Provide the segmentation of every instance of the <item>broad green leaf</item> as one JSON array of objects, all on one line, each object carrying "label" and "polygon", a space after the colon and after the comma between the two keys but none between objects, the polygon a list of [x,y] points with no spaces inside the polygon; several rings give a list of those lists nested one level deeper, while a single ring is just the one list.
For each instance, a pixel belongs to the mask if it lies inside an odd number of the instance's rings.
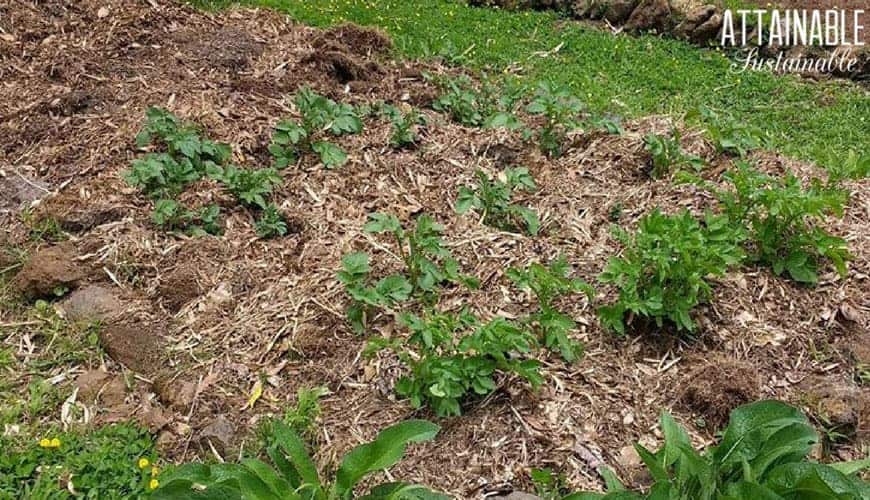
[{"label": "broad green leaf", "polygon": [[401,459],[408,443],[425,441],[434,438],[439,430],[438,426],[430,422],[422,420],[410,420],[399,423],[381,431],[375,440],[369,443],[358,446],[345,456],[336,474],[335,488],[339,496],[351,491],[353,487],[365,476],[371,472],[389,468]]}]

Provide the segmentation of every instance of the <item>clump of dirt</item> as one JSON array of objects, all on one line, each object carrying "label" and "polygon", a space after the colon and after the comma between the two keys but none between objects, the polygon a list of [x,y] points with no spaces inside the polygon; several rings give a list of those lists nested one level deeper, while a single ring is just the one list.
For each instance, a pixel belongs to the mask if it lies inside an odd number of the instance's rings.
[{"label": "clump of dirt", "polygon": [[92,194],[84,199],[78,192],[71,190],[65,190],[57,195],[46,199],[34,210],[34,219],[38,221],[45,220],[53,220],[57,222],[59,227],[65,231],[75,233],[84,232],[100,225],[119,220],[124,216],[125,211],[119,204],[117,194],[102,193]]},{"label": "clump of dirt", "polygon": [[156,372],[161,368],[165,358],[162,351],[161,340],[165,335],[165,330],[159,323],[143,321],[139,322],[119,322],[103,325],[98,332],[101,345],[111,358],[117,362],[136,372],[148,375]]},{"label": "clump of dirt", "polygon": [[323,31],[313,40],[312,45],[315,49],[324,50],[333,50],[334,44],[341,44],[351,53],[359,56],[368,57],[386,52],[391,49],[393,45],[391,40],[388,36],[377,30],[352,24],[343,24]]},{"label": "clump of dirt", "polygon": [[58,245],[40,249],[34,254],[13,279],[12,285],[15,290],[30,299],[54,297],[76,287],[85,279],[88,274],[83,263],[74,260],[77,253],[76,248],[70,242],[65,242]]},{"label": "clump of dirt", "polygon": [[760,387],[756,369],[747,363],[720,357],[716,357],[690,371],[686,377],[687,384],[679,397],[681,403],[689,410],[703,416],[707,425],[714,429],[720,428],[727,423],[731,411],[738,406],[754,401],[758,398]]}]

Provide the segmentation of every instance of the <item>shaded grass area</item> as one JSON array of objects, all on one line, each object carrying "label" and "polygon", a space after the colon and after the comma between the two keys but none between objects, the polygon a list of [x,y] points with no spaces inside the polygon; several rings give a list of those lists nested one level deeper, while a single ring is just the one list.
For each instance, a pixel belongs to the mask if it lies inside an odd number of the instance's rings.
[{"label": "shaded grass area", "polygon": [[[738,74],[731,70],[731,60],[714,50],[701,50],[686,43],[649,36],[615,35],[558,18],[557,14],[545,12],[514,12],[466,6],[463,2],[446,0],[246,0],[247,4],[276,8],[309,25],[326,26],[348,21],[379,27],[391,34],[401,55],[414,58],[441,56],[479,70],[516,72],[527,80],[546,80],[568,86],[594,110],[629,117],[663,113],[679,116],[689,114],[689,123],[699,123],[693,112],[701,105],[730,114],[738,121],[761,128],[768,134],[771,148],[801,159],[823,160],[833,152],[848,150],[866,151],[870,140],[870,97],[867,90],[848,81],[812,82],[755,72]],[[193,0],[198,6],[217,8],[231,4],[226,0]]]}]

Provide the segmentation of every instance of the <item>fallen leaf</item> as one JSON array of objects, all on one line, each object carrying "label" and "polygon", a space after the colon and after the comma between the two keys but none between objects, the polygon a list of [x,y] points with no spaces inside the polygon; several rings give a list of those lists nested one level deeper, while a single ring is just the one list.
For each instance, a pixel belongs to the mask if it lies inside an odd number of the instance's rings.
[{"label": "fallen leaf", "polygon": [[262,381],[258,379],[252,388],[251,393],[246,406],[248,408],[253,408],[253,407],[257,400],[259,400],[263,393],[263,386]]},{"label": "fallen leaf", "polygon": [[107,17],[109,14],[109,9],[105,6],[100,8],[97,12],[97,17],[101,19]]}]

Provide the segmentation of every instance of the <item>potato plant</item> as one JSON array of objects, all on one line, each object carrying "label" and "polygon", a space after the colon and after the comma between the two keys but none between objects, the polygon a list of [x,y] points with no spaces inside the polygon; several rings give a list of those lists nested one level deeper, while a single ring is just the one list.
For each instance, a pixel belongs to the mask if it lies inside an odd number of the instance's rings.
[{"label": "potato plant", "polygon": [[732,411],[729,422],[717,444],[697,452],[687,432],[666,412],[661,412],[660,425],[664,438],[663,446],[654,453],[638,443],[635,447],[654,482],[645,494],[627,491],[612,472],[607,471],[608,492],[603,494],[588,492],[564,496],[563,500],[600,499],[604,500],[681,499],[713,500],[742,499],[784,500],[789,499],[838,499],[861,500],[870,496],[868,485],[858,477],[859,473],[870,468],[870,458],[858,461],[823,464],[807,460],[814,445],[819,442],[819,436],[799,410],[778,401],[761,401],[739,407]]},{"label": "potato plant", "polygon": [[544,124],[537,133],[537,138],[541,151],[552,157],[561,156],[567,139],[568,133],[575,129],[580,127],[580,114],[584,107],[581,101],[570,93],[567,89],[557,88],[546,82],[540,84],[531,101],[526,108],[527,112],[534,115],[542,115],[545,119]]},{"label": "potato plant", "polygon": [[202,208],[197,212],[189,210],[173,199],[160,199],[155,202],[155,206],[152,212],[152,221],[157,225],[167,230],[183,230],[193,235],[200,235],[205,234],[218,235],[222,233],[222,228],[219,223],[220,209],[217,205],[209,205]]},{"label": "potato plant", "polygon": [[[160,486],[151,496],[156,499],[204,499],[242,498],[252,500],[349,500],[354,498],[354,490],[361,481],[372,474],[391,467],[402,459],[409,444],[432,440],[440,430],[436,424],[422,420],[407,420],[382,430],[372,442],[362,444],[349,451],[343,458],[337,470],[328,476],[319,473],[301,438],[284,422],[275,419],[270,426],[273,436],[266,450],[272,465],[256,458],[241,459],[239,463],[188,463],[164,474]],[[370,486],[369,493],[365,498],[377,499],[422,498],[445,500],[450,497],[433,492],[422,486],[401,482],[390,482]]]},{"label": "potato plant", "polygon": [[510,203],[513,192],[520,189],[533,190],[536,186],[527,169],[522,167],[504,170],[504,180],[489,177],[483,170],[476,170],[477,184],[474,189],[464,186],[460,188],[455,207],[457,213],[463,214],[473,209],[479,211],[484,223],[493,227],[508,231],[519,231],[523,226],[529,235],[536,235],[540,228],[540,222],[536,212],[532,209],[523,206]]},{"label": "potato plant", "polygon": [[461,274],[458,263],[443,245],[441,239],[442,227],[426,214],[419,217],[413,230],[407,232],[395,216],[373,212],[364,228],[369,233],[386,233],[392,235],[404,266],[403,272],[391,274],[376,281],[370,277],[369,255],[361,252],[345,255],[342,259],[342,268],[336,276],[343,285],[353,301],[346,313],[354,332],[363,333],[367,322],[378,309],[393,310],[398,304],[416,296],[429,300],[435,295],[437,286],[446,282],[450,282],[476,288],[479,283],[475,278]]},{"label": "potato plant", "polygon": [[436,81],[442,89],[442,94],[433,102],[432,107],[437,111],[448,113],[455,122],[468,126],[479,127],[502,127],[512,129],[520,129],[523,125],[516,115],[517,104],[522,100],[525,88],[506,81],[499,84],[486,77],[479,86],[475,86],[467,76],[462,75],[457,77],[440,79]]},{"label": "potato plant", "polygon": [[675,170],[688,167],[698,171],[703,165],[703,160],[696,156],[687,154],[683,151],[680,142],[680,134],[678,130],[674,129],[669,137],[656,134],[647,134],[644,139],[645,150],[650,154],[650,176],[654,178],[663,178]]},{"label": "potato plant", "polygon": [[347,160],[347,154],[338,146],[322,138],[326,132],[334,136],[360,133],[363,128],[363,122],[358,112],[350,105],[336,102],[314,92],[306,87],[299,91],[294,100],[294,104],[301,115],[301,121],[287,120],[280,122],[275,126],[271,143],[268,148],[274,159],[275,169],[282,169],[296,162],[300,155],[309,150],[317,154],[326,168],[341,167]]},{"label": "potato plant", "polygon": [[258,237],[263,238],[272,238],[286,235],[288,230],[287,224],[283,216],[277,207],[273,204],[268,204],[263,210],[259,218],[255,223],[255,231]]},{"label": "potato plant", "polygon": [[817,179],[811,179],[809,187],[805,188],[797,177],[790,173],[783,178],[770,176],[760,172],[747,163],[741,162],[724,176],[733,188],[729,190],[714,188],[725,213],[735,224],[745,225],[749,232],[748,249],[750,259],[770,267],[778,276],[786,272],[795,281],[811,284],[818,283],[818,270],[821,263],[826,260],[832,263],[841,276],[846,274],[846,263],[851,257],[844,239],[831,235],[817,225],[829,214],[842,216],[849,194],[832,183],[826,184]]},{"label": "potato plant", "polygon": [[640,219],[636,233],[631,234],[621,229],[616,229],[616,236],[625,247],[621,256],[610,258],[598,281],[613,285],[619,290],[616,302],[599,308],[599,315],[604,326],[623,334],[626,330],[626,314],[653,319],[658,327],[662,327],[665,320],[672,322],[679,330],[694,331],[695,325],[690,313],[696,305],[709,299],[712,291],[709,277],[723,275],[728,268],[741,262],[745,255],[741,245],[746,233],[741,227],[731,224],[728,217],[707,212],[703,220],[699,221],[686,211],[678,215],[666,216],[657,209]]},{"label": "potato plant", "polygon": [[520,289],[532,291],[538,301],[538,310],[530,315],[524,322],[533,326],[543,345],[552,350],[557,350],[566,361],[573,362],[582,355],[583,346],[568,335],[577,325],[572,317],[559,311],[554,303],[560,297],[579,292],[585,293],[590,300],[594,293],[592,287],[582,280],[568,277],[570,269],[565,258],[561,257],[546,266],[539,263],[533,263],[523,269],[515,268],[508,269],[506,274]]},{"label": "potato plant", "polygon": [[439,416],[460,415],[462,402],[474,396],[484,396],[496,390],[496,374],[516,374],[536,387],[542,383],[538,361],[522,358],[537,347],[536,338],[527,328],[500,317],[483,323],[465,310],[458,314],[436,312],[420,317],[410,314],[403,314],[399,321],[412,332],[406,340],[377,339],[370,342],[367,352],[388,348],[394,350],[410,372],[396,383],[396,393],[408,399],[414,408],[428,406]]}]

